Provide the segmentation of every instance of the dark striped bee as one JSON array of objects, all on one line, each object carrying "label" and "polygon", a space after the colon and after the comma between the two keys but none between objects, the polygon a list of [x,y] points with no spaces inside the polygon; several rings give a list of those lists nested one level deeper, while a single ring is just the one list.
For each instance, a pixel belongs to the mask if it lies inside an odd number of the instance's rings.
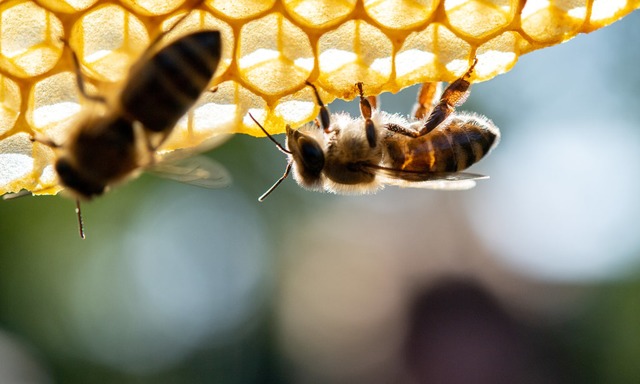
[{"label": "dark striped bee", "polygon": [[[157,49],[159,38],[155,40],[132,67],[121,91],[109,100],[101,95],[91,95],[86,92],[82,73],[77,55],[72,51],[76,71],[78,88],[83,96],[94,104],[93,108],[86,108],[86,116],[81,119],[64,144],[58,144],[38,137],[34,140],[58,149],[59,154],[55,163],[55,169],[61,183],[76,199],[81,236],[84,237],[79,207],[79,200],[88,200],[105,192],[109,186],[135,176],[149,167],[162,167],[163,163],[157,164],[156,151],[167,138],[180,118],[187,113],[210,83],[221,59],[221,35],[219,31],[201,31],[181,37],[167,45]],[[193,161],[184,167],[172,165],[159,171],[174,173],[177,180],[212,187],[225,185],[228,177],[224,168],[203,158],[202,162]]]},{"label": "dark striped bee", "polygon": [[499,143],[500,133],[497,127],[487,118],[478,114],[455,111],[455,107],[462,105],[469,95],[470,80],[477,58],[464,75],[449,85],[438,100],[439,83],[424,83],[419,93],[413,120],[377,110],[376,98],[363,96],[362,83],[356,84],[360,95],[361,117],[355,118],[343,113],[330,114],[321,99],[316,88],[310,83],[320,108],[319,120],[296,131],[286,126],[286,148],[277,143],[258,122],[254,120],[267,135],[289,159],[284,175],[260,198],[262,202],[288,175],[292,169],[295,180],[306,189],[345,194],[357,194],[372,193],[388,185],[437,189],[467,189],[475,186],[475,181],[486,176],[461,172],[488,154]]}]

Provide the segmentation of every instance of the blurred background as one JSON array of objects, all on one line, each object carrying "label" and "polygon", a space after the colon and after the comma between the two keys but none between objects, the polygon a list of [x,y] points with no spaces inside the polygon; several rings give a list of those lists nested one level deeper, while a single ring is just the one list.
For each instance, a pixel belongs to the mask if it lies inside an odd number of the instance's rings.
[{"label": "blurred background", "polygon": [[[145,176],[83,206],[88,239],[79,240],[73,201],[58,197],[22,198],[0,204],[0,383],[631,383],[640,379],[640,160],[640,13],[636,12],[617,23],[564,44],[528,54],[508,73],[476,86],[463,108],[489,116],[503,130],[500,146],[471,171],[492,176],[468,192],[450,192],[389,188],[371,196],[338,196],[304,191],[290,178],[262,204],[256,200],[284,171],[285,159],[268,140],[239,135],[208,154],[228,168],[235,180],[230,188],[209,191]],[[412,87],[394,95],[381,95],[384,110],[409,114],[418,88]],[[359,113],[357,103],[335,102],[330,109]]]}]

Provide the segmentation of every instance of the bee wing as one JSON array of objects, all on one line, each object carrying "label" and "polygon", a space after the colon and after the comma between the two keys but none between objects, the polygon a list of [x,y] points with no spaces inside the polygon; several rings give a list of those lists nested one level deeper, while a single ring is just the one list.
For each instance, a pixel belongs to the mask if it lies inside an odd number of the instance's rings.
[{"label": "bee wing", "polygon": [[476,183],[475,179],[461,179],[457,180],[449,179],[438,179],[418,182],[414,182],[403,180],[399,180],[391,180],[386,184],[395,185],[401,187],[419,188],[437,190],[443,190],[454,191],[467,190],[475,187]]},{"label": "bee wing", "polygon": [[224,167],[215,161],[204,156],[197,156],[173,161],[164,161],[152,166],[145,171],[156,176],[200,187],[212,189],[220,188],[228,186],[231,181],[230,173]]},{"label": "bee wing", "polygon": [[424,172],[410,171],[376,166],[371,167],[382,181],[386,184],[402,187],[421,188],[439,190],[468,190],[476,186],[476,180],[488,179],[488,176],[478,174],[463,172]]}]

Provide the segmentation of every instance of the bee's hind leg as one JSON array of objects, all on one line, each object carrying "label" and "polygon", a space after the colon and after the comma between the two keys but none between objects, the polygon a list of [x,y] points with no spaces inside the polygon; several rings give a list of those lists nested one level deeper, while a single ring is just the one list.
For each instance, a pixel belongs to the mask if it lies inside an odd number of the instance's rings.
[{"label": "bee's hind leg", "polygon": [[429,115],[425,123],[418,133],[418,137],[429,133],[441,123],[454,111],[456,107],[461,105],[465,102],[469,95],[470,84],[469,80],[476,64],[478,60],[475,57],[473,63],[464,75],[450,84],[444,91],[439,101],[435,106]]},{"label": "bee's hind leg", "polygon": [[371,118],[372,116],[372,108],[374,108],[377,106],[377,99],[373,96],[373,107],[371,101],[372,97],[364,97],[363,92],[363,83],[359,81],[356,85],[358,89],[360,98],[360,106],[361,114],[365,122],[365,130],[367,141],[370,147],[371,148],[375,148],[377,144],[377,133],[373,122]]}]

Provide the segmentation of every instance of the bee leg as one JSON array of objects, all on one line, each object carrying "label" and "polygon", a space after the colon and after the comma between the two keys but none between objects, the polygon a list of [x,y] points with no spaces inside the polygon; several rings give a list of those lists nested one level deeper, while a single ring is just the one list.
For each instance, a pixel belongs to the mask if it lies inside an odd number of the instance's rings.
[{"label": "bee leg", "polygon": [[158,146],[154,145],[151,141],[151,137],[148,135],[144,135],[145,142],[147,150],[150,154],[155,152]]},{"label": "bee leg", "polygon": [[60,148],[61,146],[60,144],[56,143],[50,139],[39,135],[37,136],[30,136],[29,138],[31,142],[37,142],[51,148]]},{"label": "bee leg", "polygon": [[163,145],[170,135],[171,131],[168,132],[164,131],[163,132],[154,134],[145,134],[143,131],[140,136],[144,139],[144,143],[150,157],[150,163],[152,164],[155,160],[155,154],[158,149]]},{"label": "bee leg", "polygon": [[478,60],[475,57],[473,63],[464,75],[460,78],[456,80],[447,87],[443,93],[438,103],[433,109],[428,117],[426,122],[419,132],[419,136],[427,134],[435,128],[441,123],[454,111],[456,107],[461,105],[465,102],[469,95],[470,84],[469,79]]},{"label": "bee leg", "polygon": [[[187,18],[191,12],[188,12],[183,15],[165,31],[158,33],[151,43],[147,48],[143,56],[146,56],[149,51],[153,51],[155,47],[160,41],[164,37]],[[205,0],[196,0],[190,8],[192,10],[193,10],[201,5]]]},{"label": "bee leg", "polygon": [[420,120],[429,115],[437,103],[439,95],[442,93],[442,82],[427,82],[422,85],[412,112],[412,114],[415,118]]},{"label": "bee leg", "polygon": [[312,88],[314,92],[317,102],[320,107],[320,112],[318,117],[325,133],[330,133],[330,115],[327,107],[325,106],[320,97],[316,87],[311,83],[307,81],[306,84]]},{"label": "bee leg", "polygon": [[101,103],[106,103],[106,99],[100,95],[93,95],[88,93],[85,86],[85,81],[84,76],[82,72],[79,59],[75,51],[71,47],[66,39],[62,38],[60,39],[69,50],[71,54],[74,68],[76,76],[76,80],[78,88],[83,97],[88,100]]},{"label": "bee leg", "polygon": [[169,137],[172,130],[166,130],[164,131],[163,131],[161,136],[157,143],[153,145],[151,144],[150,139],[147,134],[148,141],[148,144],[151,152],[155,152],[157,149],[161,147],[168,138]]},{"label": "bee leg", "polygon": [[414,138],[421,136],[420,132],[413,129],[406,128],[400,125],[398,125],[393,123],[389,123],[385,125],[385,129],[397,133]]},{"label": "bee leg", "polygon": [[372,114],[372,106],[369,100],[369,98],[365,98],[363,94],[363,83],[359,81],[356,85],[358,89],[360,97],[360,108],[362,117],[365,119],[365,127],[366,137],[370,148],[375,148],[377,143],[377,135],[374,124],[371,118]]},{"label": "bee leg", "polygon": [[[148,46],[142,56],[145,57],[150,56],[151,52],[155,51],[155,47],[160,41],[165,36],[169,33],[177,26],[183,22],[190,14],[190,12],[188,12],[182,16],[165,31],[158,33],[153,40]],[[190,10],[194,9],[201,5],[205,0],[195,0],[192,6],[190,6]]]},{"label": "bee leg", "polygon": [[372,108],[378,110],[379,99],[378,96],[374,96],[372,95],[366,97]]}]

